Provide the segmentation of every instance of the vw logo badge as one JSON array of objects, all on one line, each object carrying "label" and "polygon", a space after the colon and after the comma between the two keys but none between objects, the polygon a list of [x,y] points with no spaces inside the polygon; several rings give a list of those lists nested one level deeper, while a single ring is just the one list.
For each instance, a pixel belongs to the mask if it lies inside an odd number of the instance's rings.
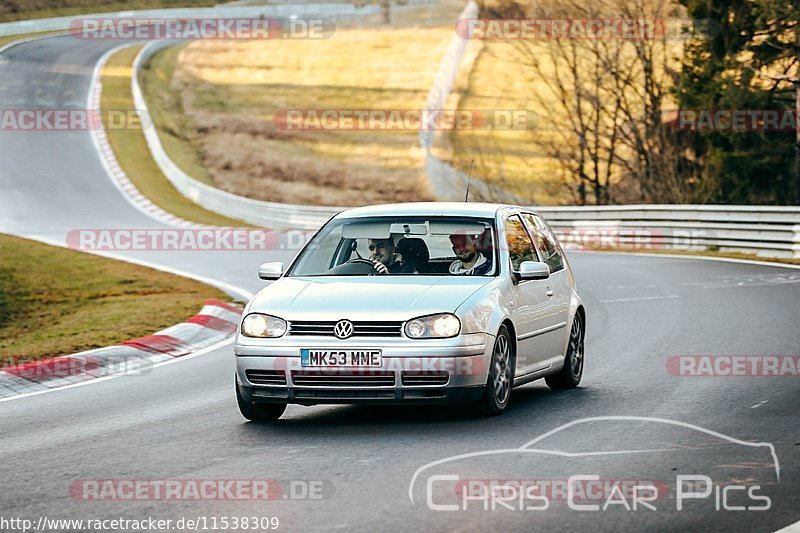
[{"label": "vw logo badge", "polygon": [[335,324],[333,332],[336,337],[340,339],[346,339],[352,336],[353,332],[353,324],[348,320],[341,320]]}]

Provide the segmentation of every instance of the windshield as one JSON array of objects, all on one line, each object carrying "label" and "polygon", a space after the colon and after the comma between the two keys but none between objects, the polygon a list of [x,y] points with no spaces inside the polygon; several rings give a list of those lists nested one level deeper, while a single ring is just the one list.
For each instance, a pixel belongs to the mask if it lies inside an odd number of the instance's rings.
[{"label": "windshield", "polygon": [[495,274],[494,220],[465,217],[372,217],[370,218],[334,219],[319,231],[302,253],[287,276],[311,276],[406,275],[449,276],[453,275],[490,276]]}]

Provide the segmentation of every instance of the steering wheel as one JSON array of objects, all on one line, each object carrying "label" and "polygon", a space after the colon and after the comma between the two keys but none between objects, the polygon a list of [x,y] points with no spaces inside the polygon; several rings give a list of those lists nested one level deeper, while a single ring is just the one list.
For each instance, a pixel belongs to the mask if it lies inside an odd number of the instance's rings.
[{"label": "steering wheel", "polygon": [[362,258],[352,258],[344,263],[333,268],[328,271],[328,274],[337,275],[374,275],[378,274],[374,267],[374,263],[370,260]]}]

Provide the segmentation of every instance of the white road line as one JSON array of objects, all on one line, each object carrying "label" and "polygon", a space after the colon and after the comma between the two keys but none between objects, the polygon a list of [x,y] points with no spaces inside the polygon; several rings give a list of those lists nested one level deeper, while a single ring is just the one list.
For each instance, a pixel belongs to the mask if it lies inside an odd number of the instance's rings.
[{"label": "white road line", "polygon": [[209,285],[216,287],[230,294],[236,295],[248,302],[255,294],[247,290],[225,282],[192,273],[143,260],[131,258],[113,253],[102,251],[75,249],[68,246],[62,242],[44,237],[16,232],[0,232],[58,247],[71,249],[83,253],[87,253],[142,266],[187,278]]},{"label": "white road line", "polygon": [[701,288],[708,289],[742,288],[761,287],[800,283],[800,280],[777,280],[775,281],[771,281],[754,283],[746,282],[739,282],[734,285],[728,284],[709,284]]},{"label": "white road line", "polygon": [[[189,225],[188,221],[181,220],[180,223],[171,223],[166,216],[167,212],[156,206],[147,198],[142,195],[141,200],[135,201],[131,194],[126,192],[115,175],[115,169],[125,177],[125,181],[133,186],[119,165],[108,141],[104,126],[100,125],[100,129],[91,129],[89,135],[102,166],[111,182],[129,204],[149,218],[167,226],[181,226],[183,222]],[[87,109],[100,111],[102,94],[102,72],[109,59],[117,52],[123,49],[138,45],[140,43],[124,43],[105,52],[95,65],[93,70],[86,102]]]},{"label": "white road line", "polygon": [[[0,399],[0,403],[12,401],[38,395],[61,391],[102,382],[130,375],[129,373],[121,372],[121,373],[94,379],[90,379],[82,382],[55,388],[28,393],[18,395]],[[185,361],[218,349],[233,342],[234,337],[233,335],[215,344],[197,351],[193,353],[144,367],[149,370],[150,369]]]},{"label": "white road line", "polygon": [[764,400],[757,404],[750,407],[752,409],[758,408],[759,407],[763,405],[768,402],[768,400]]},{"label": "white road line", "polygon": [[[89,253],[150,268],[191,279],[216,287],[228,293],[247,300],[253,297],[253,293],[247,290],[225,282],[158,264],[111,253],[82,250],[76,250],[85,253]],[[168,222],[148,214],[122,190],[112,174],[106,158],[102,155],[97,136],[92,133],[90,136],[98,154],[100,161],[108,176],[127,201],[141,212],[163,224],[170,225]],[[52,389],[27,393],[0,399],[0,403],[101,382],[127,375],[120,373]],[[120,45],[106,52],[95,65],[87,99],[87,107],[92,107],[93,98],[102,68],[113,53],[136,43]],[[190,359],[214,350],[233,342],[234,336],[230,337],[213,345],[184,356],[147,366],[147,368],[153,368]],[[66,243],[40,236],[13,232],[7,232],[9,234],[63,248],[69,248]],[[26,38],[14,41],[0,48],[0,53],[16,45],[36,40],[58,37],[65,34]]]},{"label": "white road line", "polygon": [[618,252],[620,251],[607,252],[574,251],[570,253],[590,253],[614,255],[621,255],[645,257],[656,258],[663,258],[682,259],[725,262],[761,266],[765,266],[800,270],[800,265],[791,264],[766,261],[762,261],[709,256],[672,254],[649,253],[641,252]]},{"label": "white road line", "polygon": [[629,302],[634,301],[648,301],[652,300],[675,299],[680,298],[680,295],[668,295],[664,296],[655,296],[639,297],[621,298],[613,299],[599,300],[600,303]]},{"label": "white road line", "polygon": [[799,521],[785,527],[781,529],[776,531],[775,533],[800,533],[800,521]]},{"label": "white road line", "polygon": [[30,42],[38,40],[47,39],[69,35],[66,31],[65,33],[61,33],[49,35],[39,36],[33,36],[25,38],[21,38],[10,42],[0,47],[0,54],[13,47],[23,43]]}]

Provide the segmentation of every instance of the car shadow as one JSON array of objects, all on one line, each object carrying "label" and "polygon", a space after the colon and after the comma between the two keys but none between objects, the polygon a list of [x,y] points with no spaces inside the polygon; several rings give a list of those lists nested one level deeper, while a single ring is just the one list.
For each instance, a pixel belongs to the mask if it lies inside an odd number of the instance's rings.
[{"label": "car shadow", "polygon": [[398,429],[412,427],[416,435],[422,429],[429,429],[432,434],[450,430],[455,427],[476,426],[500,429],[526,423],[541,417],[542,413],[556,412],[565,409],[581,411],[584,404],[591,401],[600,392],[584,388],[561,391],[552,391],[543,384],[535,383],[513,389],[511,403],[503,415],[494,417],[479,415],[473,406],[445,405],[369,405],[365,404],[347,405],[328,405],[305,408],[299,412],[291,408],[279,421],[267,423],[244,422],[243,427],[248,434],[301,434],[307,429],[317,430],[325,427],[326,435],[351,433],[356,430],[387,428]]}]

